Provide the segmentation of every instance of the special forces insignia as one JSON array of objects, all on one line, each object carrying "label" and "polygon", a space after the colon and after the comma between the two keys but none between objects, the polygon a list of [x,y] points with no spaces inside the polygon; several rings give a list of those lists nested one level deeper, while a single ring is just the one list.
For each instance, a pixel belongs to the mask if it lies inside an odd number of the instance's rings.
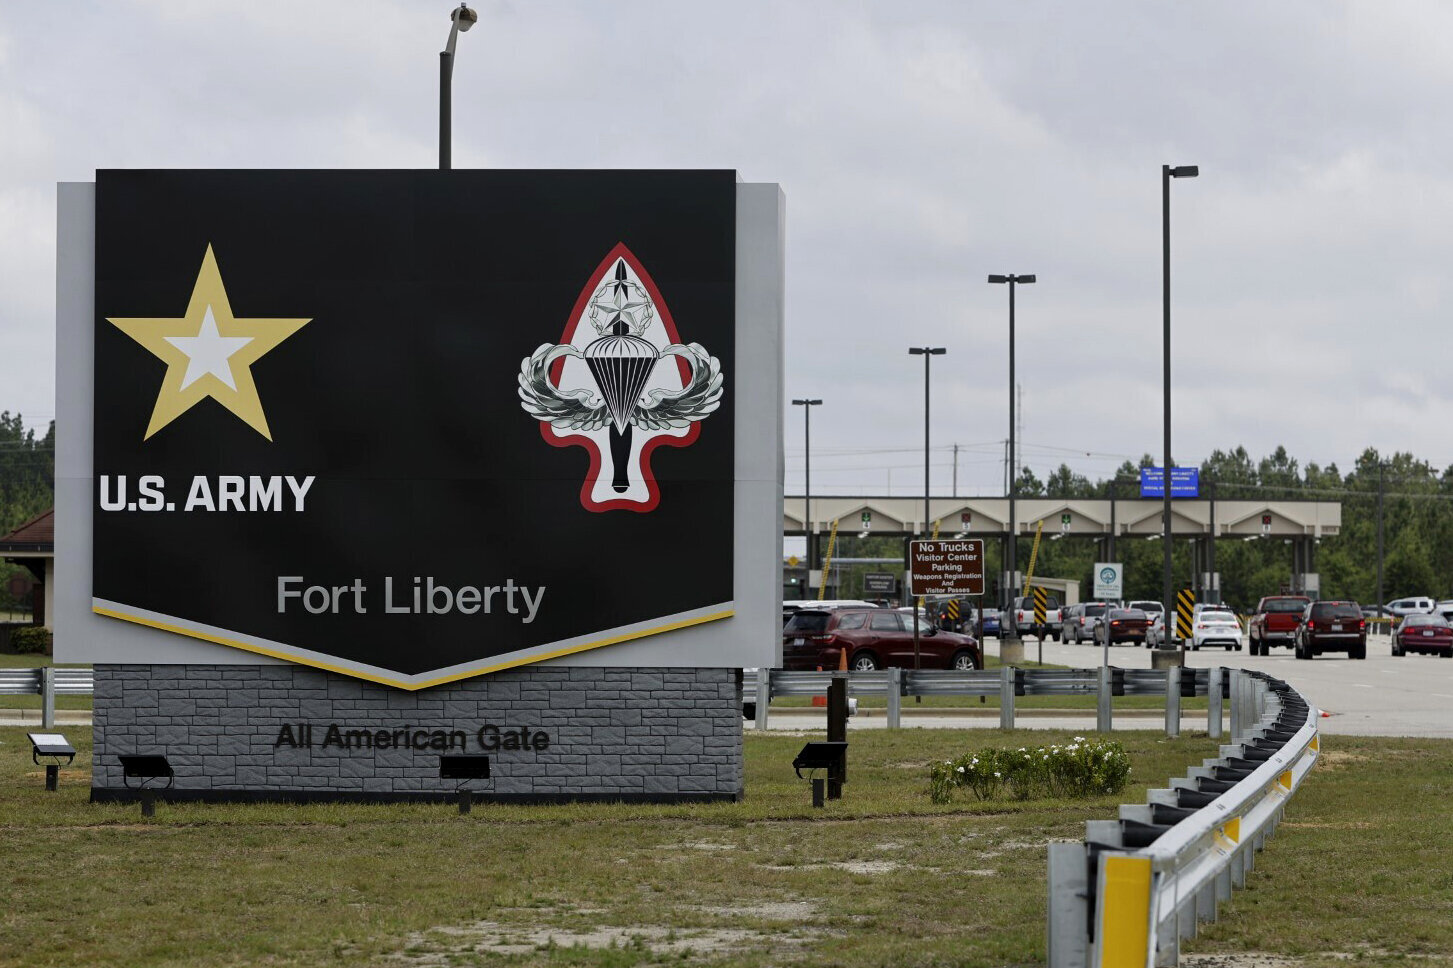
[{"label": "special forces insignia", "polygon": [[698,438],[700,421],[719,408],[724,390],[720,362],[698,343],[681,343],[668,307],[648,273],[622,242],[609,253],[583,288],[559,344],[543,344],[523,359],[517,383],[523,410],[540,421],[543,438],[553,446],[583,446],[591,453],[591,466],[580,494],[582,505],[590,511],[627,510],[650,512],[661,498],[649,461],[656,446],[687,447]]}]

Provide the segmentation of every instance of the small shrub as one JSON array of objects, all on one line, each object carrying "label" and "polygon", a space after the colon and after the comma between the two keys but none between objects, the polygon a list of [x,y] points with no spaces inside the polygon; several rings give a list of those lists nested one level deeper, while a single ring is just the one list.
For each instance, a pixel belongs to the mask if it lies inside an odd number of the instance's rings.
[{"label": "small shrub", "polygon": [[1017,800],[1037,798],[1082,798],[1118,792],[1127,784],[1131,769],[1128,755],[1119,742],[1091,741],[1076,736],[1071,744],[1013,750],[988,748],[934,765],[930,774],[930,796],[934,803],[948,803],[957,788],[967,788],[983,801],[1005,795]]},{"label": "small shrub", "polygon": [[15,629],[11,632],[10,641],[12,650],[18,654],[39,654],[51,652],[52,638],[51,631],[41,626],[28,626]]}]

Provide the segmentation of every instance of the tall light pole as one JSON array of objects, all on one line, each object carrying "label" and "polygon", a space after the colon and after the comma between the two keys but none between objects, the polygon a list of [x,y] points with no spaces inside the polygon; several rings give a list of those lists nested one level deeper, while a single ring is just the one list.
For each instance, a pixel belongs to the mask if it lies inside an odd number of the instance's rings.
[{"label": "tall light pole", "polygon": [[946,354],[946,347],[911,347],[908,352],[912,355],[923,355],[925,363],[925,438],[924,443],[925,463],[924,510],[923,526],[925,535],[929,534],[929,506],[930,484],[929,449],[929,365],[931,356]]},{"label": "tall light pole", "polygon": [[987,279],[990,284],[1009,284],[1009,484],[1008,488],[1009,508],[1009,536],[1006,558],[1006,567],[1009,577],[1008,597],[1011,607],[1014,594],[1014,576],[1017,569],[1017,515],[1016,510],[1017,476],[1015,441],[1015,405],[1016,389],[1015,366],[1015,288],[1017,284],[1034,284],[1037,280],[1036,274],[990,274]]},{"label": "tall light pole", "polygon": [[451,169],[451,126],[452,108],[451,97],[452,67],[457,36],[461,32],[466,32],[477,22],[478,14],[462,2],[459,7],[451,12],[451,28],[445,50],[440,53],[440,70],[439,169],[445,170]]},{"label": "tall light pole", "polygon": [[1198,165],[1176,166],[1162,165],[1163,206],[1163,423],[1164,445],[1163,489],[1163,604],[1167,631],[1166,640],[1171,641],[1171,623],[1176,613],[1172,589],[1171,437],[1171,307],[1170,284],[1170,183],[1172,178],[1197,177],[1199,173]]},{"label": "tall light pole", "polygon": [[804,446],[805,460],[805,504],[804,525],[807,544],[808,590],[810,594],[811,573],[815,566],[816,539],[812,527],[810,474],[810,407],[823,404],[821,399],[792,399],[792,405],[804,407],[805,429],[805,442]]}]

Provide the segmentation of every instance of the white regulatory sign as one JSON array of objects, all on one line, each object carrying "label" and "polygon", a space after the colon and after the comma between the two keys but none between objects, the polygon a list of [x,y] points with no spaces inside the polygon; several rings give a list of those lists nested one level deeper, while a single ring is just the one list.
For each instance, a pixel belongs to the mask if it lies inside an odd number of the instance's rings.
[{"label": "white regulatory sign", "polygon": [[1123,563],[1095,563],[1094,568],[1093,593],[1092,597],[1096,599],[1119,599],[1123,597]]}]

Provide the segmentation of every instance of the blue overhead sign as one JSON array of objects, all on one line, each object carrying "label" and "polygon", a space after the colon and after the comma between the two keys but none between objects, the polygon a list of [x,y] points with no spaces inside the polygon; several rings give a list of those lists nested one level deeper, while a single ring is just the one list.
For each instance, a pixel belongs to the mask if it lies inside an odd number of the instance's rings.
[{"label": "blue overhead sign", "polygon": [[[1170,474],[1171,497],[1196,498],[1199,493],[1199,469],[1194,467],[1172,467]],[[1141,468],[1140,493],[1141,498],[1164,498],[1163,471],[1160,467]]]}]

